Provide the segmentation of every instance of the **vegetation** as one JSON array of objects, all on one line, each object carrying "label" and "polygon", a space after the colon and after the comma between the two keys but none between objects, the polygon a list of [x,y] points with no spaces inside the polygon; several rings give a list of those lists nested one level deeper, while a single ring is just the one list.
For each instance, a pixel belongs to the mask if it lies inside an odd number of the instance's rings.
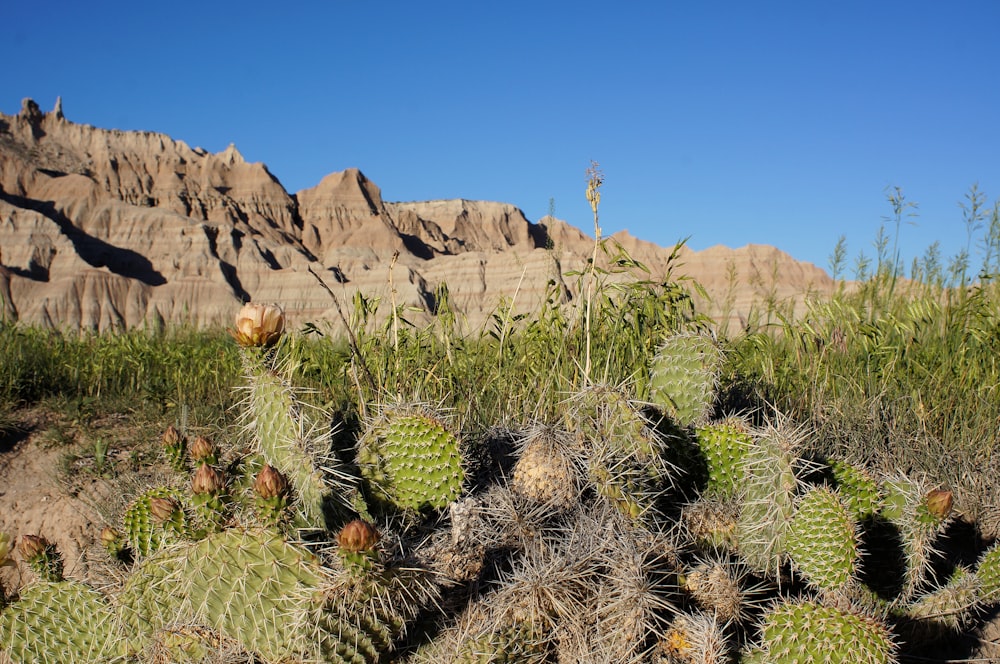
[{"label": "vegetation", "polygon": [[[1000,551],[989,542],[997,532],[1000,321],[1000,212],[973,187],[964,208],[969,247],[945,269],[933,249],[905,275],[897,248],[900,230],[913,208],[897,189],[888,193],[893,214],[877,235],[875,264],[859,254],[855,283],[842,282],[833,297],[809,299],[803,311],[771,300],[746,331],[721,339],[694,305],[697,286],[667,275],[659,279],[599,233],[600,175],[595,164],[587,175],[596,235],[593,259],[577,277],[579,299],[567,301],[554,285],[546,304],[533,316],[516,315],[502,302],[484,329],[464,334],[442,286],[434,320],[427,328],[408,324],[404,309],[359,295],[346,312],[348,335],[334,338],[313,324],[289,333],[277,309],[247,305],[230,334],[189,330],[134,332],[113,336],[55,334],[5,323],[0,326],[0,429],[14,430],[20,406],[54,407],[86,430],[102,412],[123,412],[163,436],[135,444],[131,470],[156,466],[159,474],[129,486],[100,536],[115,571],[101,590],[64,576],[58,553],[37,533],[19,533],[16,552],[37,575],[24,589],[0,597],[0,652],[27,661],[75,661],[584,662],[897,662],[934,644],[952,643],[948,657],[972,655],[967,639],[1000,601]],[[97,436],[93,454],[111,482],[128,471],[106,460],[107,441]],[[968,278],[976,232],[982,229],[980,275]],[[14,540],[0,532],[0,566],[14,557]],[[840,277],[847,251],[841,242],[830,267]]]}]

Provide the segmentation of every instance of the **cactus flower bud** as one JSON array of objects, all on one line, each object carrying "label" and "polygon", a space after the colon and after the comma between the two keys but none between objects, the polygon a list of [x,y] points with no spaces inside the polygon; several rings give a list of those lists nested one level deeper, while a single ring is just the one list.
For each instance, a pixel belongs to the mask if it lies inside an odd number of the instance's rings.
[{"label": "cactus flower bud", "polygon": [[27,561],[38,559],[45,555],[50,546],[50,544],[47,539],[39,535],[22,535],[18,547],[19,552],[23,558]]},{"label": "cactus flower bud", "polygon": [[267,305],[251,303],[247,303],[241,309],[236,318],[235,328],[230,333],[241,347],[268,347],[277,342],[284,330],[285,318],[282,309],[277,305]]},{"label": "cactus flower bud", "polygon": [[100,541],[107,552],[113,557],[118,557],[122,552],[124,545],[124,540],[122,535],[116,530],[109,526],[105,526],[100,533]]},{"label": "cactus flower bud", "polygon": [[380,535],[374,526],[360,519],[355,519],[344,526],[338,536],[338,544],[343,551],[349,553],[356,553],[373,550],[379,541]]},{"label": "cactus flower bud", "polygon": [[288,481],[282,473],[269,465],[265,465],[257,475],[254,484],[254,488],[256,492],[261,498],[270,499],[283,496],[287,492],[288,486]]},{"label": "cactus flower bud", "polygon": [[950,514],[953,504],[953,491],[942,489],[936,489],[929,492],[925,499],[926,509],[931,515],[940,520],[944,519]]},{"label": "cactus flower bud", "polygon": [[183,436],[175,426],[169,425],[162,435],[162,442],[165,447],[177,447],[181,445],[183,440]]},{"label": "cactus flower bud", "polygon": [[149,505],[150,513],[154,522],[159,525],[161,525],[171,520],[180,509],[179,502],[172,498],[156,496],[150,499]]},{"label": "cactus flower bud", "polygon": [[15,563],[11,557],[12,547],[11,539],[9,535],[3,532],[0,532],[0,567],[9,566],[13,566]]},{"label": "cactus flower bud", "polygon": [[201,464],[195,472],[192,478],[192,492],[197,495],[202,494],[217,495],[223,491],[225,487],[225,479],[221,472],[207,464]]},{"label": "cactus flower bud", "polygon": [[213,442],[203,436],[197,436],[192,442],[189,447],[189,453],[193,461],[197,463],[213,464],[217,462],[217,448]]}]

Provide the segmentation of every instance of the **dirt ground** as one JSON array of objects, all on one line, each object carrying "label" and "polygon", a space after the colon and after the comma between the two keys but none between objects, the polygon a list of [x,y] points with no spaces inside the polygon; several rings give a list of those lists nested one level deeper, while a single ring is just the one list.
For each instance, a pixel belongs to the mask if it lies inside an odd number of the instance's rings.
[{"label": "dirt ground", "polygon": [[[78,426],[63,415],[36,409],[17,412],[15,431],[0,437],[0,530],[15,538],[25,534],[40,534],[56,545],[62,556],[66,576],[86,581],[100,587],[113,582],[114,573],[99,542],[100,531],[121,509],[133,489],[139,485],[134,471],[148,466],[159,433],[153,428],[137,426],[124,416],[110,416]],[[900,662],[927,663],[974,662],[1000,662],[1000,612],[995,612],[980,630],[955,643],[922,651],[920,655],[905,655]],[[31,579],[33,575],[14,554],[18,566],[0,568],[0,580],[9,595]]]}]

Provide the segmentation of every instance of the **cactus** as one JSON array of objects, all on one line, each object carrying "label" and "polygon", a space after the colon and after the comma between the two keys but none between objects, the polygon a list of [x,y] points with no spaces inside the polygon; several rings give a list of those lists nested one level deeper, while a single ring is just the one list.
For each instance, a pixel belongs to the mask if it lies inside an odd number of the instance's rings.
[{"label": "cactus", "polygon": [[980,598],[984,603],[991,604],[1000,602],[1000,544],[995,544],[980,557],[975,573],[979,581]]},{"label": "cactus", "polygon": [[667,445],[651,427],[649,422],[621,388],[604,385],[593,385],[583,389],[571,397],[566,418],[570,430],[578,432],[581,440],[578,449],[582,465],[587,466],[590,482],[598,493],[623,513],[635,519],[651,514],[659,498],[674,485],[678,471],[667,459]]},{"label": "cactus", "polygon": [[175,471],[182,472],[186,471],[185,459],[186,439],[182,433],[171,424],[164,432],[161,437],[162,449],[168,462]]},{"label": "cactus", "polygon": [[898,593],[898,599],[905,602],[913,598],[927,579],[934,561],[940,554],[936,547],[937,538],[942,533],[952,506],[952,492],[935,488],[925,480],[898,474],[885,479],[882,484],[884,499],[879,516],[891,525],[889,542],[878,542],[872,554],[890,558],[890,561],[902,565],[902,573],[897,587],[887,589],[893,594]]},{"label": "cactus", "polygon": [[652,403],[682,426],[698,426],[707,422],[712,413],[722,356],[720,349],[709,336],[684,333],[668,337],[660,346],[651,362],[649,392]]},{"label": "cactus", "polygon": [[175,542],[187,536],[188,530],[188,521],[180,500],[180,494],[177,490],[165,487],[155,487],[146,491],[135,499],[126,510],[123,517],[125,536],[133,555],[141,558],[149,555],[169,543]]},{"label": "cactus", "polygon": [[718,620],[709,615],[701,613],[683,613],[676,616],[659,642],[657,650],[666,664],[722,664],[730,661],[732,656],[726,635]]},{"label": "cactus", "polygon": [[551,427],[537,426],[528,432],[519,443],[520,453],[513,470],[510,485],[513,491],[529,500],[549,506],[555,510],[569,509],[578,503],[581,484],[573,458],[570,435]]},{"label": "cactus", "polygon": [[747,619],[749,610],[755,606],[761,589],[755,585],[749,585],[750,574],[742,563],[716,558],[698,562],[678,576],[678,585],[690,595],[700,609],[710,613],[723,623],[739,623]]},{"label": "cactus", "polygon": [[323,571],[315,557],[306,550],[287,543],[278,535],[269,531],[251,532],[232,529],[189,544],[164,548],[143,560],[128,580],[119,598],[123,621],[129,628],[133,651],[142,650],[156,631],[175,623],[189,623],[209,626],[270,661],[311,652],[312,642],[322,604]]},{"label": "cactus", "polygon": [[398,509],[416,511],[443,508],[460,496],[463,486],[464,472],[460,441],[444,422],[424,407],[416,406],[388,405],[369,423],[358,441],[357,460],[361,473],[376,498]]},{"label": "cactus", "polygon": [[695,439],[707,467],[707,481],[702,496],[726,500],[735,498],[745,479],[745,457],[754,444],[747,425],[741,418],[731,417],[718,422],[711,423],[698,427],[695,432]]},{"label": "cactus", "polygon": [[877,619],[848,611],[825,606],[812,601],[782,601],[769,609],[762,620],[760,642],[755,650],[748,655],[749,661],[776,664],[888,664],[898,662],[895,656],[896,646],[889,628]]},{"label": "cactus", "polygon": [[735,550],[737,543],[737,532],[740,507],[735,501],[725,501],[708,498],[702,498],[684,507],[681,513],[680,523],[686,534],[697,548],[706,551],[728,551]]},{"label": "cactus", "polygon": [[845,504],[856,521],[865,521],[873,518],[881,507],[882,499],[878,483],[868,472],[861,468],[842,460],[834,460],[829,464],[834,483]]},{"label": "cactus", "polygon": [[38,535],[22,535],[18,545],[18,550],[21,556],[39,579],[52,582],[57,582],[63,580],[63,563],[62,558],[56,547],[45,538]]},{"label": "cactus", "polygon": [[980,596],[980,581],[975,574],[959,566],[952,574],[946,584],[922,595],[901,612],[906,620],[904,624],[909,641],[934,641],[952,635],[959,634],[969,626],[974,616],[981,606]]},{"label": "cactus", "polygon": [[222,529],[227,516],[229,498],[226,492],[226,482],[223,473],[207,463],[201,463],[192,476],[192,502],[201,522],[211,531],[217,531]]},{"label": "cactus", "polygon": [[756,433],[756,445],[746,454],[746,478],[742,493],[744,499],[737,522],[737,548],[747,563],[757,570],[777,575],[778,570],[786,558],[786,541],[800,485],[797,465],[802,463],[798,451],[807,433],[806,429],[794,427],[784,422],[777,422]]},{"label": "cactus", "polygon": [[858,566],[859,546],[856,524],[837,493],[825,487],[813,487],[800,498],[788,532],[787,551],[797,571],[813,586],[823,590],[832,591],[840,589],[855,579]]},{"label": "cactus", "polygon": [[100,592],[82,583],[72,580],[38,581],[22,589],[19,600],[0,613],[0,654],[5,654],[13,662],[66,662],[104,664],[124,661],[121,636],[112,608]]},{"label": "cactus", "polygon": [[[329,447],[327,434],[320,422],[330,421],[325,417],[313,419],[286,379],[266,365],[261,366],[258,354],[244,348],[244,357],[247,379],[250,387],[248,397],[243,403],[242,415],[246,431],[253,447],[267,462],[286,477],[293,488],[299,526],[305,529],[323,529],[327,525],[323,506],[329,501],[346,502],[352,490],[349,477],[337,470],[336,460],[325,458],[321,452]],[[322,471],[322,467],[331,467],[335,471],[331,476]]]}]

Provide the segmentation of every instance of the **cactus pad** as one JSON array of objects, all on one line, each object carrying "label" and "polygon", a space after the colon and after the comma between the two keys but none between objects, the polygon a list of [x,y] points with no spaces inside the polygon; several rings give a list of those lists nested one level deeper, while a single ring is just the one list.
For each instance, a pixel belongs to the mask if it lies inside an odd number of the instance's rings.
[{"label": "cactus pad", "polygon": [[707,421],[711,415],[722,357],[720,349],[709,336],[695,334],[679,334],[669,337],[662,343],[652,361],[650,373],[650,401],[679,424],[686,426],[697,426]]},{"label": "cactus pad", "polygon": [[789,529],[787,540],[787,550],[796,568],[810,584],[824,590],[835,590],[843,587],[855,577],[858,565],[859,547],[856,525],[837,493],[825,487],[814,487],[804,494],[799,501]]}]

